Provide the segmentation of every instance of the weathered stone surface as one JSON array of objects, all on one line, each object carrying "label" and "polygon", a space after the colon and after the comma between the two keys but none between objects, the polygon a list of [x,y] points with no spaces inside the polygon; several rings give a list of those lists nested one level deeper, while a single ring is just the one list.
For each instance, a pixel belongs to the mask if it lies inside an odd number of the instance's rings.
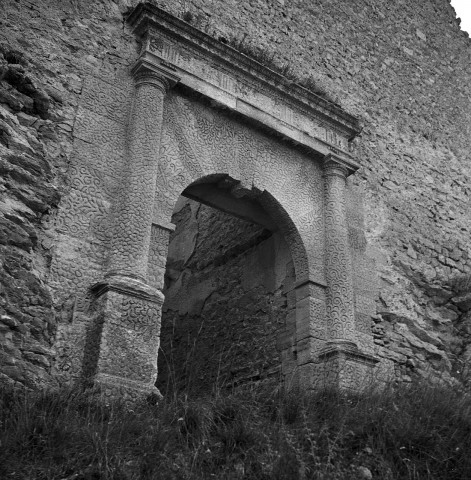
[{"label": "weathered stone surface", "polygon": [[467,292],[469,293],[452,298],[452,303],[456,305],[460,311],[464,312],[464,313],[468,312],[471,308],[471,292]]},{"label": "weathered stone surface", "polygon": [[2,332],[1,350],[2,382],[25,385],[29,387],[53,385],[56,381],[49,376],[55,351],[52,347],[56,322],[51,294],[45,282],[50,253],[39,244],[44,231],[41,221],[45,214],[57,207],[60,197],[54,172],[55,159],[48,153],[47,141],[39,130],[51,107],[56,109],[33,76],[38,75],[21,50],[14,51],[13,46],[0,45],[1,74],[0,91],[0,169],[1,173],[0,190],[0,253],[2,260],[0,271],[0,328]]},{"label": "weathered stone surface", "polygon": [[[315,79],[318,88],[362,121],[362,134],[350,144],[354,156],[361,166],[348,185],[363,190],[366,236],[359,225],[356,205],[349,210],[348,242],[353,253],[354,285],[355,326],[365,335],[378,289],[377,316],[371,325],[376,351],[385,366],[395,362],[397,377],[409,380],[415,375],[441,375],[446,379],[461,376],[469,355],[470,335],[467,292],[456,288],[453,279],[471,274],[469,187],[470,117],[470,39],[461,31],[448,1],[378,3],[318,1],[308,6],[303,2],[161,1],[157,4],[178,17],[191,10],[199,28],[276,62],[282,67],[288,64],[297,77]],[[73,332],[76,321],[87,323],[87,288],[104,274],[110,238],[110,215],[121,176],[126,122],[131,88],[129,66],[137,57],[138,45],[123,23],[123,13],[138,2],[129,0],[83,2],[23,0],[4,2],[0,27],[0,219],[1,281],[2,380],[30,385],[52,382],[50,365],[62,347],[54,341],[57,322]],[[312,255],[310,263],[319,283],[326,279],[323,265],[322,208],[306,208],[323,202],[316,188],[292,201],[290,216],[296,211],[300,223],[296,225]],[[193,159],[200,145],[172,140],[176,132],[163,130],[165,154],[176,161],[158,167],[178,196],[191,180],[206,173]],[[222,168],[233,178],[241,179],[241,172],[251,172],[241,185],[251,187],[254,179],[264,188],[262,170],[250,170],[255,156],[242,128],[238,139],[242,160],[234,162],[229,148],[212,151],[210,171]],[[297,171],[289,190],[296,196],[303,177],[319,178],[320,170],[314,165],[284,171],[272,160],[282,179]],[[299,126],[299,118],[285,105],[273,103],[269,110],[288,125]],[[225,94],[220,97],[226,100],[234,93],[234,82],[212,70],[208,74]],[[360,255],[366,253],[375,259],[380,280],[373,286],[361,272],[368,262]],[[148,274],[153,284],[162,286],[164,250],[156,248],[151,255],[160,266]],[[194,128],[204,132],[207,125],[224,118],[209,109]],[[284,344],[290,344],[296,316],[288,314]],[[246,94],[261,108],[266,104],[266,96],[249,89]],[[178,116],[187,115],[180,97],[168,100]],[[162,192],[160,201],[168,203],[169,217],[175,201]],[[23,349],[31,340],[44,347],[42,351]],[[188,163],[182,166],[177,154],[179,148],[185,150]],[[157,49],[171,59],[172,48]],[[292,230],[282,233],[291,242]],[[209,135],[219,135],[219,130],[209,130]],[[292,299],[293,289],[284,293]]]}]

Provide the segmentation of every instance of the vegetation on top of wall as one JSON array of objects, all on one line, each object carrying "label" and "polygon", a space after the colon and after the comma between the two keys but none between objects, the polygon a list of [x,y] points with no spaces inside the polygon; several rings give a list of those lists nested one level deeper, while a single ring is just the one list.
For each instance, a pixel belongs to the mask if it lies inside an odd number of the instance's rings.
[{"label": "vegetation on top of wall", "polygon": [[284,77],[288,80],[304,88],[327,101],[339,107],[338,99],[329,94],[326,89],[322,86],[311,76],[306,78],[302,78],[296,75],[290,64],[278,64],[274,58],[276,53],[270,53],[264,49],[251,47],[249,44],[245,44],[243,40],[235,40],[227,42],[233,47],[241,53],[255,60],[264,66],[270,69]]},{"label": "vegetation on top of wall", "polygon": [[218,34],[208,21],[203,20],[201,16],[195,15],[189,11],[182,12],[181,18],[186,22],[192,24],[214,38],[221,42],[228,45],[244,55],[286,78],[288,81],[304,88],[332,104],[339,107],[338,99],[330,94],[322,85],[311,76],[304,78],[298,76],[293,70],[291,65],[287,63],[280,64],[275,60],[276,52],[274,51],[270,52],[260,47],[252,46],[247,40],[247,33],[240,37],[227,38]]},{"label": "vegetation on top of wall", "polygon": [[0,397],[0,477],[14,479],[202,479],[367,479],[471,479],[471,399],[452,389],[421,384],[357,396],[342,395],[333,391],[322,391],[310,395],[288,394],[260,387],[191,400],[186,395],[171,397],[157,405],[146,403],[131,408],[123,403],[106,403],[78,392],[34,393],[2,391]]}]

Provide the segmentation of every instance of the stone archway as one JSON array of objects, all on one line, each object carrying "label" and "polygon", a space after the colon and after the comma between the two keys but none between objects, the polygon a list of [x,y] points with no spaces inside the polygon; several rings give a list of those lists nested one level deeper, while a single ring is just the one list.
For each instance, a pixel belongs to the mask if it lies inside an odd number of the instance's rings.
[{"label": "stone archway", "polygon": [[[230,388],[249,383],[278,384],[283,377],[291,385],[296,366],[294,333],[295,302],[291,295],[295,282],[294,264],[288,247],[279,229],[255,203],[227,195],[232,183],[227,177],[214,183],[199,184],[191,199],[182,195],[178,200],[171,220],[177,227],[170,235],[164,289],[165,299],[162,310],[157,386],[162,394],[181,392],[190,395]],[[183,194],[190,196],[189,188]]]},{"label": "stone archway", "polygon": [[[100,244],[104,258],[93,282],[79,281],[82,300],[76,300],[76,325],[71,321],[60,330],[58,345],[65,352],[72,339],[79,339],[74,355],[84,367],[75,376],[87,376],[111,394],[140,395],[154,391],[161,316],[163,279],[173,206],[184,189],[190,196],[222,201],[221,190],[201,186],[210,178],[228,182],[226,191],[238,198],[260,222],[271,222],[280,229],[290,249],[296,272],[296,281],[290,296],[296,306],[290,319],[293,327],[286,344],[298,384],[310,389],[323,380],[353,389],[371,374],[375,364],[373,339],[367,325],[374,308],[374,288],[364,250],[361,227],[356,218],[348,220],[347,197],[351,199],[346,180],[358,167],[348,152],[348,140],[358,132],[357,121],[346,112],[269,70],[252,60],[154,6],[142,3],[128,16],[128,22],[141,43],[141,53],[128,78],[134,82],[133,91],[126,87],[132,101],[130,117],[120,127],[126,142],[120,146],[119,173],[104,220],[108,222],[110,234]],[[80,210],[81,200],[77,195],[66,215]],[[55,269],[60,272],[66,258],[56,255]],[[84,139],[93,144],[93,132],[85,130]],[[101,125],[89,121],[86,128],[104,129]],[[64,236],[63,245],[71,245],[70,237]],[[103,168],[108,171],[114,167],[109,161]],[[82,150],[91,151],[88,143]]]}]

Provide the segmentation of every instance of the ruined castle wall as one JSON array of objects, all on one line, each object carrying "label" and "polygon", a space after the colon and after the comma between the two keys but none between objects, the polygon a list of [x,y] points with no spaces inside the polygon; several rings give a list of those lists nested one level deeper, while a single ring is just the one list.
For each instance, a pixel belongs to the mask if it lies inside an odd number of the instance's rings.
[{"label": "ruined castle wall", "polygon": [[172,219],[177,227],[170,239],[166,276],[165,301],[163,308],[158,383],[162,393],[176,387],[187,392],[206,391],[216,386],[220,388],[256,381],[279,380],[282,373],[280,339],[285,331],[286,315],[289,309],[287,294],[294,286],[294,267],[288,248],[280,234],[270,232],[264,228],[223,213],[194,201],[187,200],[180,203]]},{"label": "ruined castle wall", "polygon": [[365,222],[368,242],[367,253],[375,260],[378,272],[379,296],[376,315],[371,326],[380,356],[395,360],[397,377],[408,380],[413,376],[439,372],[460,377],[471,353],[469,346],[469,321],[466,316],[467,302],[459,302],[456,278],[470,273],[469,214],[470,136],[470,119],[471,40],[460,30],[453,10],[447,1],[437,0],[425,2],[330,1],[302,2],[293,1],[223,2],[193,1],[179,3],[160,2],[161,6],[181,15],[212,35],[228,42],[268,63],[273,62],[295,77],[312,80],[320,91],[360,118],[363,125],[362,134],[354,141],[353,151],[362,168],[351,180],[351,185],[363,191]]},{"label": "ruined castle wall", "polygon": [[453,299],[458,293],[455,279],[470,272],[471,261],[469,240],[470,216],[469,202],[471,99],[470,95],[471,63],[471,40],[459,28],[454,12],[447,1],[436,0],[424,2],[332,1],[299,2],[286,0],[261,2],[185,2],[193,22],[264,60],[272,60],[282,67],[289,67],[297,78],[312,78],[323,91],[348,111],[358,116],[363,124],[362,134],[354,141],[353,150],[362,167],[350,182],[363,190],[369,255],[376,260],[379,276],[379,298],[373,328],[380,355],[395,360],[399,377],[408,380],[411,375],[444,370],[449,374],[460,376],[471,355],[469,347],[469,321],[466,316],[467,304]]},{"label": "ruined castle wall", "polygon": [[[17,1],[1,0],[0,5],[0,160],[1,170],[0,219],[0,253],[2,261],[0,268],[0,380],[5,383],[32,386],[52,386],[58,383],[54,370],[59,360],[56,346],[57,326],[70,324],[75,305],[74,289],[66,283],[59,297],[51,287],[55,277],[50,268],[61,237],[67,230],[66,222],[59,221],[67,206],[64,199],[80,190],[93,189],[93,182],[81,184],[73,174],[80,162],[76,155],[79,139],[74,133],[79,122],[83,86],[94,79],[93,72],[102,71],[105,77],[114,78],[115,72],[125,70],[136,52],[132,37],[123,31],[122,11],[125,7],[109,2],[43,1]],[[98,205],[84,196],[84,209]],[[74,263],[74,251],[66,251],[64,257]],[[67,370],[81,367],[67,364],[62,367]],[[82,232],[76,232],[74,237],[79,238]],[[77,249],[83,248],[77,239]],[[66,261],[62,269],[69,270]],[[102,103],[97,97],[94,104]]]},{"label": "ruined castle wall", "polygon": [[[375,260],[379,276],[379,296],[372,324],[379,355],[396,361],[398,375],[404,379],[433,370],[459,376],[471,356],[469,320],[466,315],[469,303],[456,295],[467,292],[468,284],[455,280],[471,270],[470,224],[471,80],[471,42],[457,24],[453,10],[446,0],[420,2],[375,0],[329,1],[260,0],[256,1],[163,0],[156,3],[224,41],[229,42],[267,62],[290,68],[290,75],[314,81],[317,88],[363,121],[363,132],[353,143],[353,152],[362,167],[349,182],[363,194],[368,255]],[[102,110],[94,116],[99,124],[105,118],[117,120],[106,125],[122,125],[125,109],[107,109],[106,95],[120,96],[128,87],[116,81],[137,55],[136,43],[123,24],[123,14],[131,1],[2,0],[0,23],[0,75],[1,255],[0,330],[3,336],[0,357],[3,379],[28,385],[52,383],[51,366],[57,354],[53,344],[57,326],[70,322],[74,308],[73,292],[52,296],[50,262],[64,229],[58,222],[61,200],[80,190],[71,180],[78,143],[85,148],[97,139],[77,135],[81,108]],[[101,92],[96,98],[83,99],[83,91]],[[105,193],[98,208],[110,208]],[[108,182],[96,168],[100,182]],[[99,140],[103,146],[110,137]]]}]

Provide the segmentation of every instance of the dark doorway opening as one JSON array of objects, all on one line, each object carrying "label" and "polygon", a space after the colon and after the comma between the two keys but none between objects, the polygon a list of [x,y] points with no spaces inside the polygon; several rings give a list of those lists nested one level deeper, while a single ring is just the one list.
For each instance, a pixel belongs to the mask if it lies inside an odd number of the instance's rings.
[{"label": "dark doorway opening", "polygon": [[[212,201],[234,214],[227,213],[183,196],[177,202],[172,219],[176,227],[170,238],[165,278],[165,301],[162,314],[161,340],[158,361],[158,387],[164,395],[175,392],[184,392],[190,395],[197,395],[250,383],[279,382],[282,364],[282,343],[287,333],[287,314],[294,306],[294,302],[288,301],[288,292],[292,291],[295,279],[294,268],[289,250],[282,236],[263,211],[252,207],[251,216],[255,215],[256,223],[244,217],[244,204],[234,197],[234,207],[224,208],[227,202]],[[215,190],[210,199],[219,198]]]}]

